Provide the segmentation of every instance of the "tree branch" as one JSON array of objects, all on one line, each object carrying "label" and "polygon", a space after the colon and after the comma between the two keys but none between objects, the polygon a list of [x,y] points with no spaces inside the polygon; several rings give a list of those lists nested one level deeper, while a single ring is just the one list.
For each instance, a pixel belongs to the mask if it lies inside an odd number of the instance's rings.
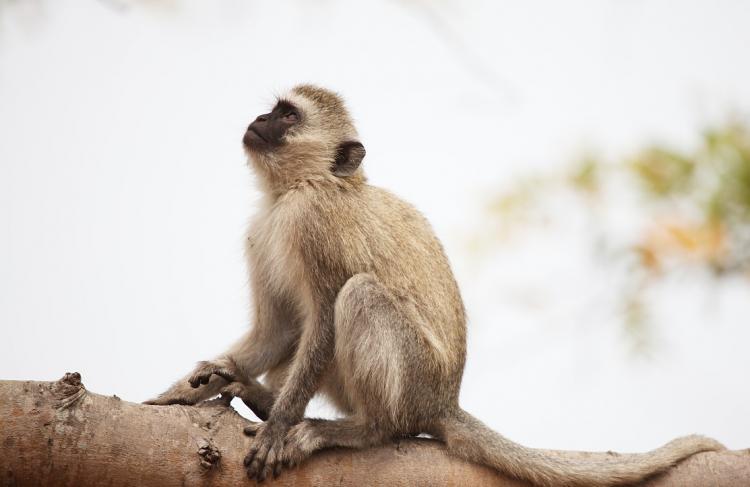
[{"label": "tree branch", "polygon": [[[245,476],[242,460],[250,441],[241,433],[246,420],[218,399],[200,407],[176,406],[147,406],[87,392],[76,372],[56,382],[0,381],[0,485],[130,486],[254,485]],[[340,485],[438,486],[489,485],[504,487],[528,485],[499,475],[487,468],[450,458],[438,441],[423,439],[411,439],[363,451],[338,449],[320,452],[297,469],[283,472],[277,480],[266,480],[267,486],[317,486]],[[750,480],[750,450],[698,454],[646,484],[650,487],[719,486],[738,486]],[[605,461],[613,455],[605,453],[580,453],[581,458],[594,458]],[[571,452],[553,452],[570,456]]]}]

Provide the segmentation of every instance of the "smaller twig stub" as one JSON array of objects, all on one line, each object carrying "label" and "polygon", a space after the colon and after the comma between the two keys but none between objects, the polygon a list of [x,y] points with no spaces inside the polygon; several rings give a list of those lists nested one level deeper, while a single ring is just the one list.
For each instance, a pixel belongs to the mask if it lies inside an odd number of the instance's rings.
[{"label": "smaller twig stub", "polygon": [[205,439],[200,439],[198,442],[198,454],[200,458],[200,463],[203,468],[208,470],[214,467],[220,462],[221,454],[217,447],[209,440]]},{"label": "smaller twig stub", "polygon": [[81,381],[81,375],[77,372],[68,372],[59,380],[52,384],[52,393],[57,400],[56,409],[66,409],[74,404],[83,397],[86,393],[85,387]]}]

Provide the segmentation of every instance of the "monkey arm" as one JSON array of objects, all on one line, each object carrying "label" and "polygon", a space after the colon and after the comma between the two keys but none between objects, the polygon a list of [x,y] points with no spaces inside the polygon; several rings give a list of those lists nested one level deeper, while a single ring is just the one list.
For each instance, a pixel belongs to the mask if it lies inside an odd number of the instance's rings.
[{"label": "monkey arm", "polygon": [[[251,401],[252,393],[264,389],[254,378],[281,362],[290,354],[297,336],[293,329],[280,327],[276,330],[269,330],[269,323],[258,323],[223,354],[213,360],[199,362],[194,370],[176,382],[167,390],[155,398],[144,403],[154,405],[195,404],[215,396],[222,392],[228,384],[237,383],[246,386],[241,388],[237,386],[227,393],[240,397],[262,419],[266,418],[270,409],[269,394],[265,394]],[[254,408],[249,404],[255,404],[259,409]]]},{"label": "monkey arm", "polygon": [[[270,409],[268,393],[250,402],[251,395],[263,387],[254,379],[288,358],[292,354],[299,335],[299,326],[288,303],[273,296],[258,278],[253,275],[254,303],[253,326],[225,352],[212,360],[201,362],[190,372],[157,397],[145,402],[154,405],[185,404],[195,404],[221,393],[227,384],[237,382],[249,387],[240,388],[236,387],[227,393],[241,397],[258,416],[265,419]],[[258,408],[253,408],[250,404],[255,404]]]},{"label": "monkey arm", "polygon": [[272,291],[268,286],[267,280],[257,268],[252,268],[250,277],[253,293],[253,313],[251,329],[247,332],[226,351],[222,356],[229,358],[234,364],[242,377],[255,378],[277,366],[292,354],[299,338],[301,328],[297,314],[293,306],[290,302]]},{"label": "monkey arm", "polygon": [[287,379],[280,392],[277,400],[271,412],[270,420],[292,425],[302,420],[307,405],[319,387],[320,378],[323,372],[328,366],[333,356],[334,346],[333,333],[333,304],[325,305],[316,313],[312,314],[305,325],[304,330]]},{"label": "monkey arm", "polygon": [[333,356],[334,347],[333,334],[333,306],[329,305],[310,314],[305,325],[301,341],[296,353],[289,375],[276,400],[267,421],[251,432],[255,437],[244,462],[249,477],[261,481],[272,474],[277,477],[283,466],[282,457],[286,435],[292,426],[303,419],[305,408],[318,387],[322,373],[328,367]]},{"label": "monkey arm", "polygon": [[258,319],[249,331],[217,360],[221,361],[226,359],[231,361],[236,369],[240,378],[255,378],[281,363],[292,353],[299,334],[298,330],[287,323],[275,321],[262,321]]}]

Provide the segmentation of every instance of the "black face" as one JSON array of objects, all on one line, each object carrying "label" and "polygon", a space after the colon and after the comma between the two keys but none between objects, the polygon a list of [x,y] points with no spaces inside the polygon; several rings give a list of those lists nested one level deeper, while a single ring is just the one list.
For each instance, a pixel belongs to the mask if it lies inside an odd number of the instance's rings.
[{"label": "black face", "polygon": [[246,147],[257,150],[267,150],[281,145],[283,138],[291,127],[300,122],[300,114],[297,108],[290,103],[282,100],[277,103],[273,110],[269,113],[258,116],[248,127],[243,138],[243,143]]}]

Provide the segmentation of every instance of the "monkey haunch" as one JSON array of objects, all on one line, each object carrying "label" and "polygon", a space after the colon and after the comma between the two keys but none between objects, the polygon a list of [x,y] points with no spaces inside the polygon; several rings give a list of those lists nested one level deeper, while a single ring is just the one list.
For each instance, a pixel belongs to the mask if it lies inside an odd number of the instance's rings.
[{"label": "monkey haunch", "polygon": [[[342,100],[334,92],[303,84],[279,101],[270,113],[258,117],[248,128],[242,141],[265,192],[265,203],[250,227],[246,249],[254,302],[254,323],[249,333],[215,361],[200,363],[194,372],[150,403],[155,404],[194,404],[220,393],[240,397],[265,423],[252,424],[244,431],[255,438],[245,461],[249,476],[261,480],[301,461],[318,449],[336,446],[362,448],[407,435],[427,433],[445,442],[452,455],[493,467],[505,474],[546,486],[626,484],[636,482],[696,452],[723,448],[713,440],[697,436],[678,439],[650,453],[620,456],[605,465],[554,458],[507,440],[461,409],[457,401],[465,358],[466,320],[461,297],[443,249],[422,214],[390,193],[367,184],[360,165],[366,153]],[[347,417],[337,420],[304,419],[305,407],[316,392],[323,392]],[[265,373],[265,385],[255,379]]]}]

